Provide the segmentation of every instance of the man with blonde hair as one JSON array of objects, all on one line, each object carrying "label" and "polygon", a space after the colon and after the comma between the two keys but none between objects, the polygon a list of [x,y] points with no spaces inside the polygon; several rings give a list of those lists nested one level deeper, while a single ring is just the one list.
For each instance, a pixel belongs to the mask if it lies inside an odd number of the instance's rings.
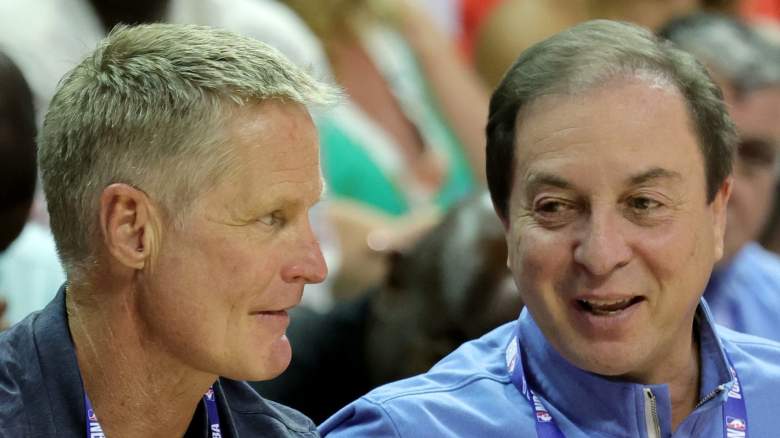
[{"label": "man with blonde hair", "polygon": [[67,282],[46,309],[25,319],[0,337],[0,430],[12,436],[109,436],[113,437],[238,436],[317,436],[312,421],[290,409],[262,399],[241,380],[269,380],[286,369],[292,353],[285,334],[289,310],[300,302],[304,284],[321,282],[328,272],[306,214],[319,199],[322,189],[316,132],[306,106],[330,102],[334,91],[310,78],[268,45],[229,32],[194,26],[156,24],[114,29],[98,48],[63,79],[50,105],[39,139],[39,163],[58,251],[67,273]]}]

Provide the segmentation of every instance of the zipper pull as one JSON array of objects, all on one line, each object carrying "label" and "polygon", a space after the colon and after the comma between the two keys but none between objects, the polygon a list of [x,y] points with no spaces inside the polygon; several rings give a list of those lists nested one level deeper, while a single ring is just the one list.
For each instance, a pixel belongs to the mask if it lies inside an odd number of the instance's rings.
[{"label": "zipper pull", "polygon": [[657,412],[657,405],[655,396],[650,388],[643,388],[645,401],[645,406],[644,406],[646,430],[649,438],[661,438],[660,421]]}]

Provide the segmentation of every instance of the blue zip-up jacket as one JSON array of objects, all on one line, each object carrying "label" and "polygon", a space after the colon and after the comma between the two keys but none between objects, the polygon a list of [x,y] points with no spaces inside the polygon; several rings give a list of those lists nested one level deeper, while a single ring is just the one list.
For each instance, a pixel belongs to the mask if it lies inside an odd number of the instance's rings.
[{"label": "blue zip-up jacket", "polygon": [[[662,437],[723,437],[723,406],[733,383],[725,352],[729,355],[740,379],[748,416],[749,436],[753,438],[780,437],[780,344],[715,326],[703,299],[697,315],[701,357],[701,404],[679,426],[673,435],[671,429],[671,405],[667,385],[645,385],[612,381],[577,368],[561,357],[545,339],[526,309],[517,321],[504,325],[477,340],[466,343],[424,374],[380,387],[342,409],[320,426],[321,435],[332,437],[537,437],[534,411],[510,378],[505,353],[518,325],[520,345],[530,384],[566,438],[627,437],[654,437],[656,421]],[[648,418],[646,388],[655,395],[656,414]]]},{"label": "blue zip-up jacket", "polygon": [[[32,314],[10,329],[0,335],[0,437],[17,438],[72,437],[83,438],[86,434],[86,420],[83,384],[67,322],[65,306],[65,291],[63,286],[56,297],[44,310]],[[220,377],[214,385],[223,437],[286,437],[313,438],[319,436],[312,421],[295,410],[263,399],[246,383]],[[195,414],[187,437],[208,437],[208,426],[205,421],[205,404]]]},{"label": "blue zip-up jacket", "polygon": [[717,323],[737,331],[774,340],[780,342],[780,257],[764,249],[757,242],[749,242],[726,265],[718,267],[712,275],[704,295]]}]

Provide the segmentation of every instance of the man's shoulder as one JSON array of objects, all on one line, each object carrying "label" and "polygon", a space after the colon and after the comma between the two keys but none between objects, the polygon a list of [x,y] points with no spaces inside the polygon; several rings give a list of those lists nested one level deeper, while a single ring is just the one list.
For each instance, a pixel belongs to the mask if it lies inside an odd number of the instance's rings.
[{"label": "man's shoulder", "polygon": [[470,388],[481,383],[494,382],[501,385],[511,384],[506,368],[503,352],[511,336],[512,323],[501,327],[478,339],[466,342],[444,358],[426,373],[382,386],[370,392],[364,398],[380,404],[385,404],[397,399],[413,398],[432,393],[464,394],[468,392]]},{"label": "man's shoulder", "polygon": [[255,435],[262,431],[262,436],[277,437],[287,436],[315,437],[319,435],[313,422],[307,417],[294,409],[263,398],[246,382],[220,378],[220,385],[223,391],[235,425],[240,435],[246,434]]},{"label": "man's shoulder", "polygon": [[[347,436],[419,436],[424,431],[431,435],[471,436],[475,434],[482,435],[488,425],[506,422],[513,423],[492,430],[516,433],[522,422],[518,422],[518,418],[531,418],[530,408],[521,400],[519,391],[513,389],[510,377],[506,370],[505,351],[515,326],[514,322],[498,328],[479,339],[464,344],[437,364],[427,373],[381,386],[344,408],[320,426],[322,435]],[[529,410],[527,417],[520,414],[525,407]]]},{"label": "man's shoulder", "polygon": [[29,314],[6,330],[0,332],[0,363],[20,362],[26,366],[30,366],[32,361],[38,362],[39,356],[38,344],[42,342],[48,344],[69,342],[69,336],[65,319],[64,300],[64,286],[60,286],[59,291],[46,307]]},{"label": "man's shoulder", "polygon": [[11,436],[28,436],[29,432],[25,411],[26,389],[34,383],[38,362],[35,353],[35,347],[32,326],[37,314],[33,314],[0,334],[0,437]]},{"label": "man's shoulder", "polygon": [[0,373],[5,373],[9,368],[21,362],[26,362],[32,359],[31,355],[35,354],[33,325],[39,313],[35,312],[25,318],[8,329],[0,332]]},{"label": "man's shoulder", "polygon": [[735,331],[722,326],[717,326],[718,335],[721,339],[726,350],[738,371],[747,373],[748,378],[763,385],[775,385],[774,389],[780,389],[780,342]]},{"label": "man's shoulder", "polygon": [[757,336],[736,331],[721,325],[717,325],[716,328],[718,335],[723,342],[726,349],[729,354],[733,353],[747,356],[759,361],[771,361],[775,363],[780,367],[780,342]]},{"label": "man's shoulder", "polygon": [[751,429],[755,429],[755,436],[776,436],[777,408],[780,404],[780,343],[771,340],[737,332],[723,327],[718,327],[719,335],[739,377],[740,388],[739,392],[747,407]]}]

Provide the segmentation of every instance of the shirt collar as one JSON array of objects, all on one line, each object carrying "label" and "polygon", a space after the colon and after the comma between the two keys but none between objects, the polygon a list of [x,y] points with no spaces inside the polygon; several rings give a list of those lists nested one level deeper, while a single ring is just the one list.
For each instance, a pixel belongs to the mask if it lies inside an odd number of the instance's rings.
[{"label": "shirt collar", "polygon": [[[662,432],[671,435],[671,403],[667,385],[646,385],[610,380],[576,367],[561,356],[544,337],[528,310],[524,309],[518,321],[519,342],[527,379],[532,390],[544,400],[552,415],[564,430],[569,426],[586,431],[598,431],[603,434],[625,435],[627,430],[638,436],[644,428],[644,388],[650,388],[655,395]],[[702,299],[696,313],[696,328],[700,344],[701,368],[700,379],[701,383],[700,400],[714,392],[718,395],[700,407],[696,411],[708,409],[725,400],[725,390],[718,393],[717,388],[731,383],[732,379],[723,347],[715,331],[714,323],[706,302]]]},{"label": "shirt collar", "polygon": [[[41,372],[43,376],[59,376],[55,379],[44,379],[43,383],[47,391],[53,418],[57,418],[57,423],[65,430],[86,430],[83,382],[79,368],[71,335],[68,324],[65,298],[67,285],[62,285],[55,297],[38,316],[33,327],[35,340],[40,360]],[[233,422],[220,379],[213,386],[218,395],[217,401],[220,408],[220,424],[223,429],[223,436],[235,436]],[[206,409],[202,402],[197,409]],[[206,425],[204,433],[208,430]]]},{"label": "shirt collar", "polygon": [[37,315],[32,327],[35,345],[39,356],[41,376],[57,376],[57,378],[44,378],[42,384],[48,395],[49,405],[53,418],[57,418],[57,424],[65,430],[83,430],[86,426],[84,421],[85,415],[83,387],[67,319],[65,300],[66,286],[62,285],[53,300]]}]

